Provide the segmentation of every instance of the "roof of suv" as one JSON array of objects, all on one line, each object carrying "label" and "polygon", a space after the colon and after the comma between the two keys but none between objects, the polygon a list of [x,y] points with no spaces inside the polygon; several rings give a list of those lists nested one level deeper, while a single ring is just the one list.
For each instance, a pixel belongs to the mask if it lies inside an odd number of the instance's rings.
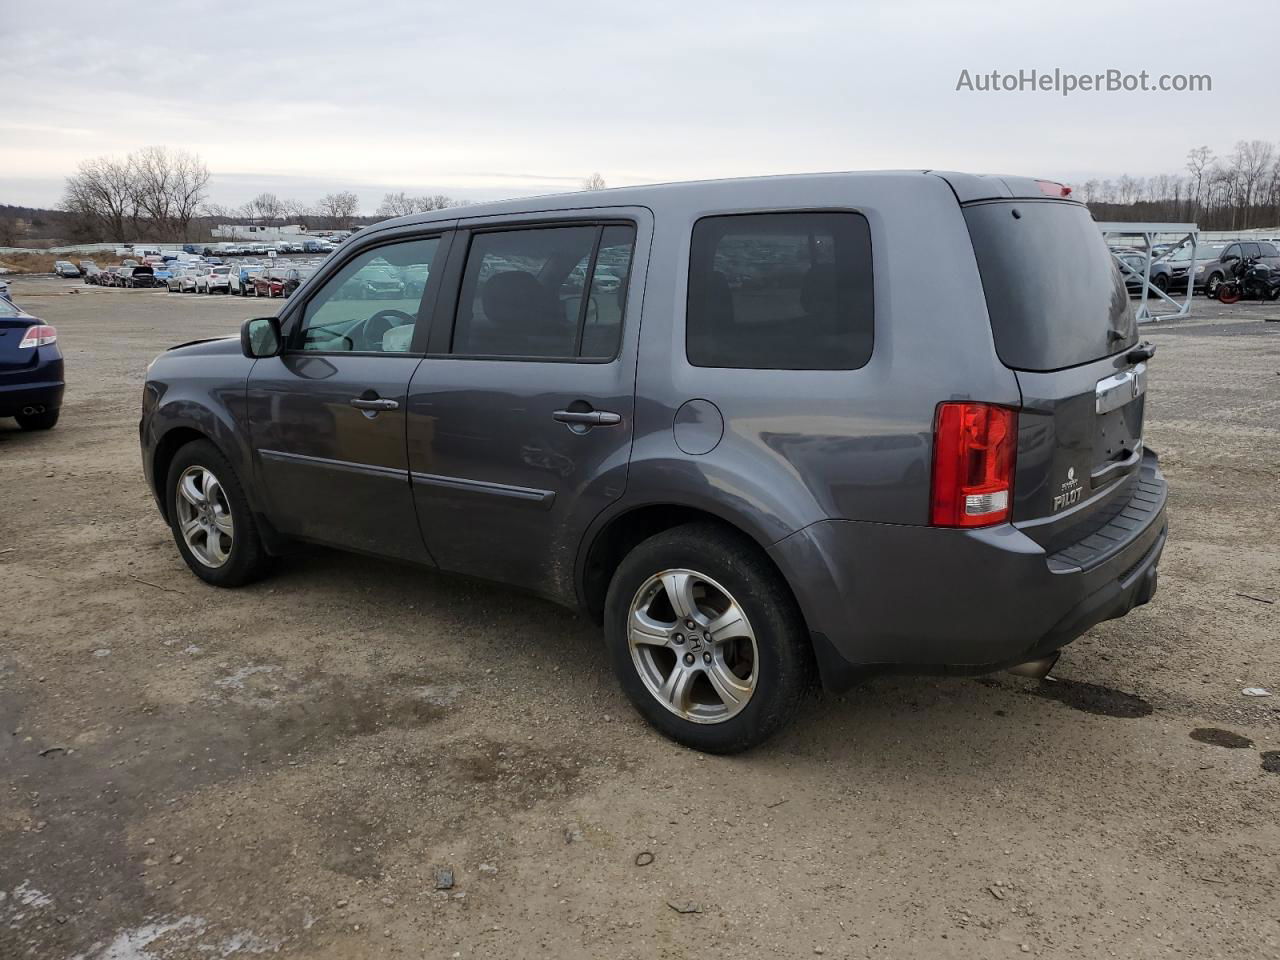
[{"label": "roof of suv", "polygon": [[678,182],[529,197],[442,209],[381,222],[365,229],[362,234],[375,233],[389,227],[446,222],[462,218],[505,215],[609,206],[647,206],[663,198],[737,186],[750,192],[767,185],[782,195],[790,188],[827,182],[834,187],[841,182],[873,178],[903,181],[930,176],[944,179],[961,204],[977,200],[1022,197],[1045,198],[1045,192],[1036,178],[995,175],[983,175],[931,170],[889,170],[778,175],[773,176]]}]

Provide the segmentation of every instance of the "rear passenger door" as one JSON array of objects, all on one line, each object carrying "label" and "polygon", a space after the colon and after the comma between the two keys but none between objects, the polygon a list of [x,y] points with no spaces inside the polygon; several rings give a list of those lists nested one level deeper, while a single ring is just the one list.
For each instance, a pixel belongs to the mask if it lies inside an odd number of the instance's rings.
[{"label": "rear passenger door", "polygon": [[647,209],[623,208],[577,212],[568,218],[522,217],[496,222],[489,217],[460,223],[443,283],[438,316],[454,321],[434,326],[427,356],[414,374],[408,393],[408,453],[414,500],[424,539],[441,568],[512,583],[560,599],[573,598],[573,560],[587,524],[625,490],[632,435],[637,335],[652,221]]}]

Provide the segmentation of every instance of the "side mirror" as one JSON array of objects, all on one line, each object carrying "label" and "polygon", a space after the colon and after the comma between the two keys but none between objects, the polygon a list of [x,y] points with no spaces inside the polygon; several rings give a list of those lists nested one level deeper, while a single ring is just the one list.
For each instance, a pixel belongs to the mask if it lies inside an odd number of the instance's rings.
[{"label": "side mirror", "polygon": [[277,356],[281,351],[283,342],[278,318],[274,317],[252,318],[243,322],[240,333],[241,346],[244,356],[253,359]]}]

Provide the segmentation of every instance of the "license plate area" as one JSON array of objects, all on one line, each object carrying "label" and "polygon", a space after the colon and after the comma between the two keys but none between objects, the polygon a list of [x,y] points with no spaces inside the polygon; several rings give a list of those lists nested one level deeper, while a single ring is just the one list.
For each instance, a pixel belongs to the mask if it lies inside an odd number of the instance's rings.
[{"label": "license plate area", "polygon": [[1097,488],[1129,473],[1141,460],[1143,418],[1147,373],[1145,362],[1097,382],[1095,392],[1095,428],[1091,475],[1092,487]]}]

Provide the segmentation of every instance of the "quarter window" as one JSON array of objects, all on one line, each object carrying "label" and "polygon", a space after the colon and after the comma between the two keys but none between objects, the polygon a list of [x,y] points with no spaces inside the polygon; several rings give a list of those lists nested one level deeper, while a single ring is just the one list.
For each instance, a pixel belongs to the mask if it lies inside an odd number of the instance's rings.
[{"label": "quarter window", "polygon": [[[306,351],[400,353],[409,351],[418,322],[428,320],[421,310],[427,283],[440,238],[428,238],[389,244],[372,248],[358,255],[332,275],[307,303],[302,322],[293,339],[294,348]],[[285,270],[271,268],[264,275],[283,279]]]},{"label": "quarter window", "polygon": [[477,234],[473,237],[463,276],[452,346],[453,354],[477,356],[607,360],[617,355],[635,238],[635,228],[629,225],[588,225],[527,229]]},{"label": "quarter window", "polygon": [[873,333],[873,304],[869,226],[859,213],[812,213],[760,214],[702,218],[695,224],[692,234],[686,328],[686,348],[689,361],[694,366],[765,369],[853,369],[864,365],[871,356]]}]

